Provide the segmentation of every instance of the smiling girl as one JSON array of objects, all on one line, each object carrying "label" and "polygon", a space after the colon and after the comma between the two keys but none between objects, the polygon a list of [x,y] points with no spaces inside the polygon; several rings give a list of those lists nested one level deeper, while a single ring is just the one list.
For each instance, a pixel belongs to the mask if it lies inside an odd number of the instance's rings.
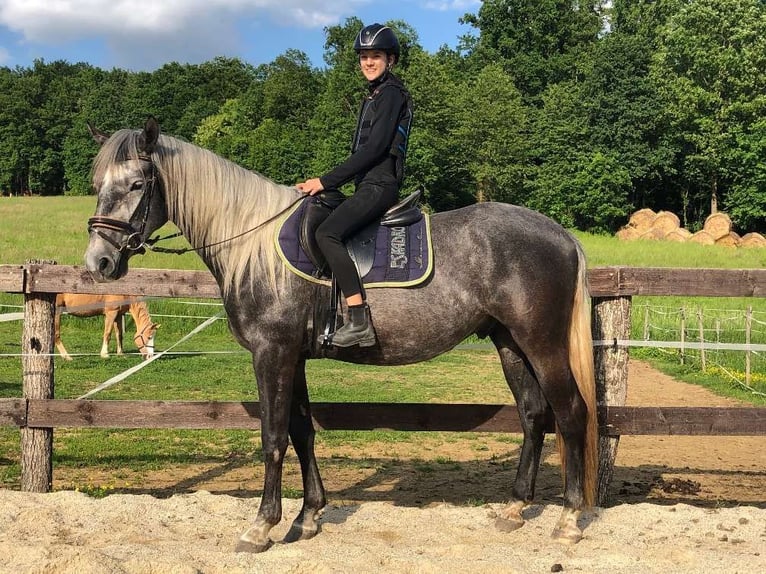
[{"label": "smiling girl", "polygon": [[400,47],[397,37],[389,27],[376,23],[363,28],[356,37],[354,48],[358,55],[361,72],[368,82],[368,94],[363,100],[352,145],[351,155],[342,163],[321,177],[309,179],[296,185],[299,190],[312,196],[324,190],[337,188],[353,180],[355,184],[355,192],[332,212],[316,231],[317,242],[337,280],[348,307],[348,320],[332,335],[331,344],[338,347],[373,346],[376,340],[362,286],[355,266],[343,242],[373,221],[379,218],[397,202],[399,189],[403,180],[405,156],[412,118],[412,105],[410,96],[403,84],[391,71],[399,59]]}]

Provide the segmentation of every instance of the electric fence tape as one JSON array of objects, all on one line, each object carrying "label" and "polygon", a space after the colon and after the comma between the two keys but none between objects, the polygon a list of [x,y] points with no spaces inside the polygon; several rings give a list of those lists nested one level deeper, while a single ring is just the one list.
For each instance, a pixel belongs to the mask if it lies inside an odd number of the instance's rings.
[{"label": "electric fence tape", "polygon": [[187,334],[170,347],[135,366],[128,369],[106,381],[76,399],[80,400],[87,398],[123,380],[129,376],[145,367],[152,362],[157,359],[202,330],[223,316],[225,312],[223,310],[209,318]]}]

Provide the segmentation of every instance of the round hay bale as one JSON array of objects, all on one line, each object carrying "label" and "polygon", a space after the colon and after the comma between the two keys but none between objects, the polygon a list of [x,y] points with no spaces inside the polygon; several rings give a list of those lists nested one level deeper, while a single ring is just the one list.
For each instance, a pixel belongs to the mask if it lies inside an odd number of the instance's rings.
[{"label": "round hay bale", "polygon": [[751,248],[766,247],[766,238],[759,233],[755,232],[751,232],[744,235],[741,239],[740,243],[740,247]]},{"label": "round hay bale", "polygon": [[635,240],[639,238],[640,232],[635,228],[626,226],[622,228],[616,233],[616,237],[621,240],[626,241]]},{"label": "round hay bale", "polygon": [[702,230],[693,234],[689,239],[690,242],[694,242],[703,245],[715,245],[715,240],[709,233],[704,230]]},{"label": "round hay bale", "polygon": [[692,236],[691,232],[684,228],[680,228],[680,227],[669,232],[665,236],[665,240],[679,242],[685,242],[689,240]]},{"label": "round hay bale", "polygon": [[720,245],[726,247],[731,247],[735,248],[739,246],[741,239],[739,235],[734,232],[730,232],[730,233],[722,237],[716,239],[715,242],[716,245]]},{"label": "round hay bale", "polygon": [[640,234],[639,239],[644,240],[663,240],[665,236],[665,232],[663,230],[651,227],[644,232]]},{"label": "round hay bale", "polygon": [[633,213],[631,216],[627,225],[630,227],[637,229],[642,232],[647,230],[651,225],[657,215],[651,208],[644,208]]},{"label": "round hay bale", "polygon": [[680,227],[680,220],[674,213],[666,211],[659,211],[651,223],[651,227],[664,231],[666,234]]},{"label": "round hay bale", "polygon": [[715,239],[717,239],[727,236],[732,230],[732,223],[730,218],[726,213],[719,212],[709,215],[704,224],[703,229]]}]

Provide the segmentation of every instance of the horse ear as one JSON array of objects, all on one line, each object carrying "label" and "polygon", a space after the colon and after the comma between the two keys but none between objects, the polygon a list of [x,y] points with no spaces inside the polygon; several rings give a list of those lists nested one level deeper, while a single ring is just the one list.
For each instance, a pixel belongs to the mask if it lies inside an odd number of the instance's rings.
[{"label": "horse ear", "polygon": [[90,134],[93,138],[99,145],[103,145],[109,138],[109,134],[106,133],[99,130],[89,122],[85,122],[87,123],[88,130]]},{"label": "horse ear", "polygon": [[146,154],[150,154],[153,152],[159,138],[160,130],[159,124],[154,116],[149,116],[146,122],[143,130],[139,136],[138,145],[139,151]]}]

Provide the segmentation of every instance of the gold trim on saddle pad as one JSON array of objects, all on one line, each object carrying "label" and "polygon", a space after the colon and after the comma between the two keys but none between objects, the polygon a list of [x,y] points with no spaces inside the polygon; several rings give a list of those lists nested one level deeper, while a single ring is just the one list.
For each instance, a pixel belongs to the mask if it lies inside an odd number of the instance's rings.
[{"label": "gold trim on saddle pad", "polygon": [[[428,252],[428,264],[425,272],[421,277],[408,281],[387,281],[371,283],[363,282],[365,289],[375,288],[394,287],[412,287],[424,282],[430,277],[433,271],[433,255],[429,214],[423,213],[423,217],[425,221],[426,244],[426,248]],[[330,279],[319,279],[300,270],[293,265],[283,251],[279,241],[279,236],[282,229],[286,222],[301,206],[303,202],[300,202],[291,209],[280,218],[274,234],[274,245],[279,258],[288,270],[298,276],[310,282],[327,286],[331,285]]]}]

